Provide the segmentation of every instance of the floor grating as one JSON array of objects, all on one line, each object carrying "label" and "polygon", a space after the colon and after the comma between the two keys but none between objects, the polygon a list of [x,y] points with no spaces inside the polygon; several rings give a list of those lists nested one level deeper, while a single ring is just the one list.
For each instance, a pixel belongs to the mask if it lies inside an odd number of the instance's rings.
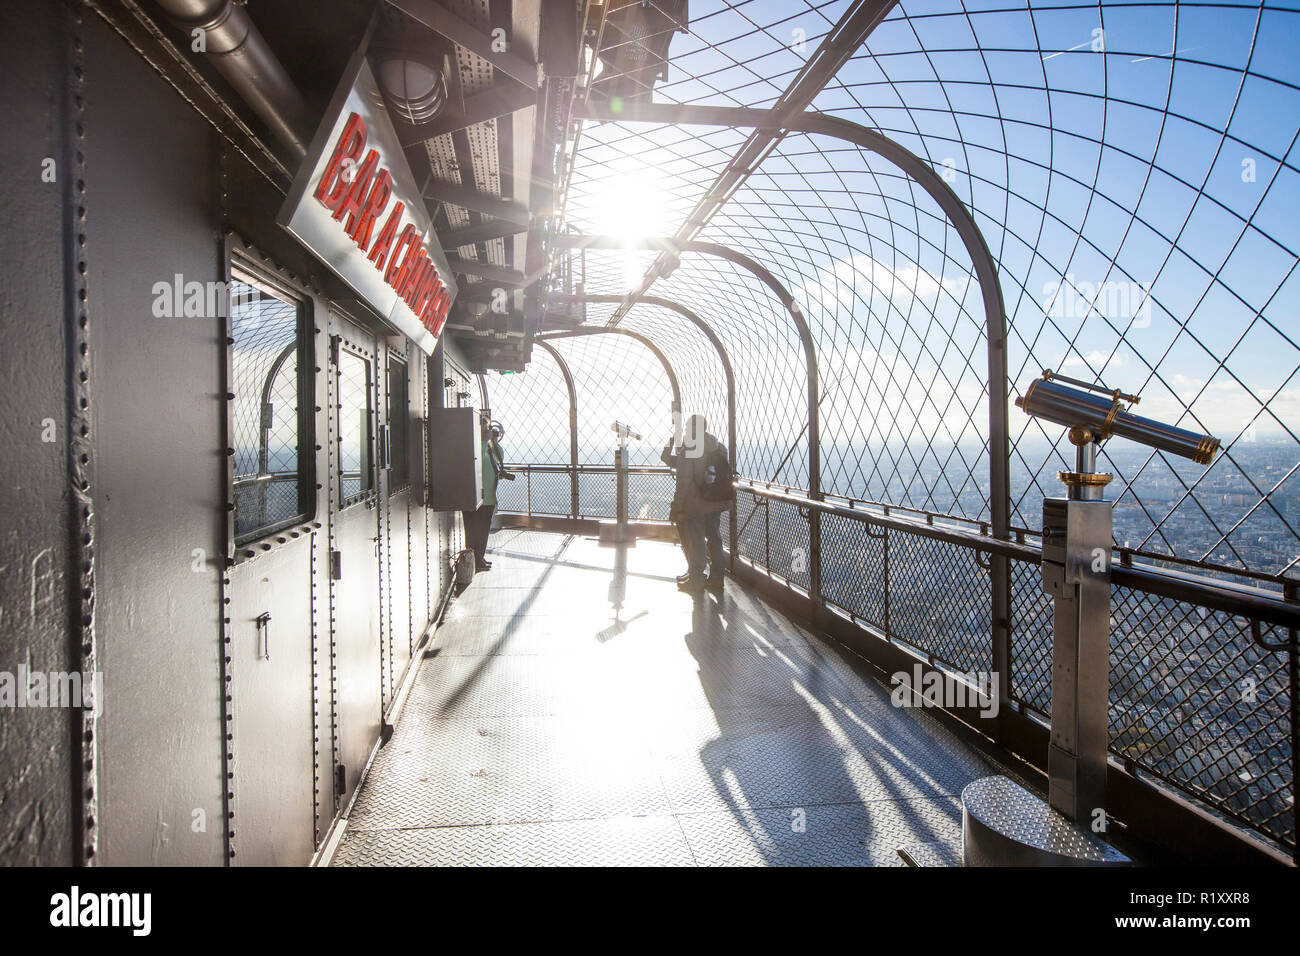
[{"label": "floor grating", "polygon": [[730,580],[723,597],[692,598],[677,591],[673,580],[683,563],[676,545],[643,541],[622,553],[573,535],[510,530],[493,535],[490,558],[494,565],[455,600],[433,641],[392,738],[376,757],[333,860],[333,865],[902,865],[897,850],[906,844],[960,845],[960,788],[996,770],[926,713],[892,707],[885,689],[856,675],[834,652]]}]

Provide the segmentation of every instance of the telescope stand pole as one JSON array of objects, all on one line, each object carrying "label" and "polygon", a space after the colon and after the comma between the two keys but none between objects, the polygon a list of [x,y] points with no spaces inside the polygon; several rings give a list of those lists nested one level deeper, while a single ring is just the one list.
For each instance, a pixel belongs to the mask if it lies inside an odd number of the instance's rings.
[{"label": "telescope stand pole", "polygon": [[1110,572],[1112,541],[1112,503],[1102,498],[1103,489],[1112,476],[1096,473],[1096,443],[1086,428],[1070,432],[1077,449],[1076,471],[1060,474],[1068,489],[1068,497],[1044,499],[1042,578],[1044,590],[1054,597],[1051,737],[1049,748],[1049,804],[1056,810],[1094,832],[1104,832],[1109,712]]},{"label": "telescope stand pole", "polygon": [[620,538],[625,538],[627,527],[627,481],[626,460],[627,456],[626,445],[624,441],[620,441],[615,453],[616,497],[616,519],[618,523]]},{"label": "telescope stand pole", "polygon": [[628,475],[627,446],[627,436],[620,434],[614,457],[614,469],[616,500],[613,519],[602,519],[599,523],[599,540],[602,545],[632,545],[635,541],[628,519],[627,479]]}]

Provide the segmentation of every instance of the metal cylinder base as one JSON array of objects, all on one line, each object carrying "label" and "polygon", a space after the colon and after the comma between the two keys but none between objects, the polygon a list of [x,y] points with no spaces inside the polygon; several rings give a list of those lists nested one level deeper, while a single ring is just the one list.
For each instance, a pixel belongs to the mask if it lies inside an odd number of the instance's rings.
[{"label": "metal cylinder base", "polygon": [[1131,860],[1092,833],[1051,808],[1047,802],[1004,776],[989,776],[970,783],[962,791],[963,815],[963,865],[971,866],[1122,866],[1131,864]]}]

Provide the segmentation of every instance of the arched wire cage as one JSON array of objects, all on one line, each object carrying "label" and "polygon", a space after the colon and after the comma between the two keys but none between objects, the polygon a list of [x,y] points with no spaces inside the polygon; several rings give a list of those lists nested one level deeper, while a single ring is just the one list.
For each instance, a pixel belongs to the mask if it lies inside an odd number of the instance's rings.
[{"label": "arched wire cage", "polygon": [[[732,449],[745,487],[729,527],[735,556],[942,668],[998,672],[1008,702],[1043,719],[1050,714],[1051,608],[1033,559],[1044,496],[1062,494],[1056,473],[1074,466],[1065,431],[1028,417],[1012,403],[1044,369],[1140,394],[1142,414],[1221,438],[1224,450],[1209,468],[1115,439],[1104,445],[1098,470],[1112,472],[1117,562],[1188,586],[1153,589],[1121,576],[1114,590],[1111,753],[1134,775],[1174,789],[1269,841],[1294,849],[1295,632],[1198,600],[1195,581],[1262,590],[1292,602],[1300,575],[1300,184],[1294,150],[1300,119],[1300,3],[1098,3],[935,0],[874,4],[716,0],[691,4],[690,22],[676,22],[665,75],[650,93],[644,73],[589,77],[555,249],[573,280],[563,293],[586,309],[580,329],[543,327],[526,373],[489,379],[492,410],[520,436],[508,457],[533,475],[503,496],[503,510],[582,517],[609,513],[614,418],[628,420],[647,436],[634,450],[633,516],[666,518],[654,474],[659,448],[672,429],[674,378],[682,412],[701,411]],[[871,5],[877,20],[862,43],[835,58],[837,38]]]}]

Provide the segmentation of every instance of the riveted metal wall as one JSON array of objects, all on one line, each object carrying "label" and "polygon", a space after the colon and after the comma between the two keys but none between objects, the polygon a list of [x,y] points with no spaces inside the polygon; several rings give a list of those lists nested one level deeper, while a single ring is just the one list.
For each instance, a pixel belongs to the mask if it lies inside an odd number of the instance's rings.
[{"label": "riveted metal wall", "polygon": [[[0,510],[0,671],[103,671],[102,716],[62,707],[0,712],[0,864],[70,863],[215,865],[306,863],[323,844],[380,736],[382,694],[387,703],[450,585],[452,556],[461,546],[457,518],[427,509],[425,421],[437,388],[422,357],[392,339],[406,362],[410,478],[405,488],[389,487],[386,473],[369,497],[345,500],[337,478],[336,369],[330,360],[330,307],[350,296],[274,222],[284,187],[202,106],[220,98],[197,73],[178,78],[162,37],[141,39],[98,7],[30,1],[3,5],[6,95],[14,121],[38,134],[13,137],[0,146],[12,174],[0,187],[20,227],[6,231],[0,369],[9,385],[0,396],[5,504]],[[300,520],[235,546],[229,316],[205,294],[229,279],[232,262],[302,303],[305,340],[298,357],[315,389],[300,393],[315,431],[300,449],[315,503]],[[376,317],[361,312],[352,340],[370,359],[371,461],[386,414],[384,363],[376,360]],[[205,306],[185,315],[189,282],[203,283]],[[453,348],[456,389],[477,394]],[[377,646],[382,612],[386,648]]]},{"label": "riveted metal wall", "polygon": [[[70,277],[89,252],[81,242],[76,189],[79,178],[80,84],[72,71],[82,58],[73,41],[80,32],[60,5],[28,1],[0,6],[0,35],[7,38],[0,74],[9,105],[6,120],[25,134],[0,139],[0,159],[7,174],[0,182],[0,199],[10,214],[11,227],[0,232],[0,247],[6,266],[0,277],[0,375],[6,384],[0,391],[0,489],[0,670],[15,675],[20,665],[45,672],[78,669],[80,622],[72,599],[82,574],[69,530],[80,517],[72,515],[70,429],[79,428],[83,417],[66,384],[80,360],[73,345],[83,311]],[[75,830],[82,811],[72,786],[72,748],[79,720],[71,709],[5,709],[0,710],[0,865],[71,864],[84,857]],[[54,181],[42,179],[44,168],[53,171]]]},{"label": "riveted metal wall", "polygon": [[221,560],[223,555],[220,317],[157,316],[154,285],[179,275],[206,283],[222,276],[216,137],[98,18],[84,22],[86,205],[96,210],[87,219],[89,305],[96,319],[89,344],[97,370],[91,412],[96,454],[96,653],[104,674],[104,701],[96,738],[101,759],[99,823],[100,857],[109,864],[221,863],[224,852]]}]

